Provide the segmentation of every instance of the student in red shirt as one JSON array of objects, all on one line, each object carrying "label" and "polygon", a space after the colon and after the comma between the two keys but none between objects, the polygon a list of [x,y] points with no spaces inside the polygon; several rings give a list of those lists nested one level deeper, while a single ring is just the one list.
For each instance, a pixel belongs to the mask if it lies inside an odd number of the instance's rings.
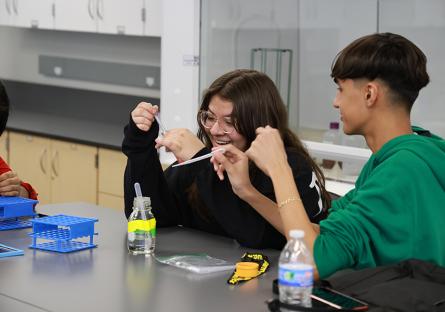
[{"label": "student in red shirt", "polygon": [[[33,199],[37,199],[37,194],[31,185],[20,180],[16,173],[12,171],[6,162],[0,157],[0,196],[17,196],[29,198]],[[8,118],[9,114],[9,99],[7,95],[6,91],[2,83],[0,81],[0,135],[4,132]]]}]

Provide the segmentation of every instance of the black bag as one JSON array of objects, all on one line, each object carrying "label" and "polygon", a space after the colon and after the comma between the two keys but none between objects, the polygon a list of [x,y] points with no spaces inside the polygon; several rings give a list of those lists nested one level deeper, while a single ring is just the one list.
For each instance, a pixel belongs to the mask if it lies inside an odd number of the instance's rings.
[{"label": "black bag", "polygon": [[435,312],[445,311],[445,268],[428,262],[412,259],[391,265],[348,272],[341,274],[337,274],[321,282],[332,288],[346,294],[364,301],[371,305],[370,311],[378,312],[383,311],[424,312],[422,311]]}]

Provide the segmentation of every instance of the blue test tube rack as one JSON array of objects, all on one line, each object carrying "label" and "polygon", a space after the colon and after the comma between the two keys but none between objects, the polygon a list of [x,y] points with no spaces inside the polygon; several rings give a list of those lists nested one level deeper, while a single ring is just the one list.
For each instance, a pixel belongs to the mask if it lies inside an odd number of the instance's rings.
[{"label": "blue test tube rack", "polygon": [[23,228],[27,228],[32,226],[31,222],[25,217],[31,217],[33,218],[37,215],[34,211],[34,207],[39,201],[26,198],[18,197],[8,197],[0,196],[0,231],[5,230],[19,229]]},{"label": "blue test tube rack", "polygon": [[[94,224],[99,220],[95,218],[88,218],[65,215],[55,215],[31,220],[34,232],[27,234],[32,237],[32,244],[28,247],[35,249],[65,253],[97,247],[97,245],[93,243],[93,236],[98,234],[94,232]],[[88,240],[89,236],[89,241],[83,241],[75,240],[73,239],[85,238]]]}]

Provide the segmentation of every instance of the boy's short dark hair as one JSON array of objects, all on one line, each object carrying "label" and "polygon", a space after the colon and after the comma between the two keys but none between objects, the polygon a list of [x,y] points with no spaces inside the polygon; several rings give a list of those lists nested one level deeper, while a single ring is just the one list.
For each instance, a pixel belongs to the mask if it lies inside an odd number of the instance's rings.
[{"label": "boy's short dark hair", "polygon": [[7,95],[6,90],[2,82],[0,80],[0,135],[3,133],[6,127],[7,122],[9,115],[9,99]]},{"label": "boy's short dark hair", "polygon": [[392,99],[392,102],[404,105],[409,113],[421,89],[429,83],[429,76],[426,70],[426,66],[427,60],[425,54],[413,43],[404,37],[396,34],[388,33],[377,33],[362,37],[354,41],[342,50],[335,58],[331,70],[331,76],[335,81],[339,79],[356,79],[365,78],[371,81],[377,79],[381,80],[389,87]]}]

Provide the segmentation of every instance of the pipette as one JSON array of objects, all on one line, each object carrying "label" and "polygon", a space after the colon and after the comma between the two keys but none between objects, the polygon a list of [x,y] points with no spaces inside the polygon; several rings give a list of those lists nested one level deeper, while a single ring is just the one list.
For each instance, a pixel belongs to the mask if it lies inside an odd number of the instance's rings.
[{"label": "pipette", "polygon": [[135,184],[134,182],[134,187],[136,195],[136,201],[139,209],[140,209],[142,217],[143,220],[147,220],[145,215],[146,214],[141,211],[145,209],[144,204],[143,198],[140,185],[137,181]]},{"label": "pipette", "polygon": [[159,116],[159,112],[155,114],[154,117],[157,122],[159,126],[160,131],[160,135],[164,135],[167,130],[166,129],[163,124],[162,124]]},{"label": "pipette", "polygon": [[225,149],[223,148],[219,148],[209,153],[192,159],[185,161],[181,163],[176,164],[171,167],[174,167],[181,166],[193,163],[201,160],[206,159],[211,157],[217,152],[225,153]]}]

